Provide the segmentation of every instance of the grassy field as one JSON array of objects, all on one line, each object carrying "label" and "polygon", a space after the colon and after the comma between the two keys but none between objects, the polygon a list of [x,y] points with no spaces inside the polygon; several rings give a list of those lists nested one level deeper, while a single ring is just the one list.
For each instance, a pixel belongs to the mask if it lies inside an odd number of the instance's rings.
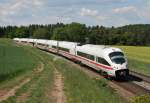
[{"label": "grassy field", "polygon": [[20,85],[22,81],[27,80],[25,79],[29,79],[31,80],[17,90],[16,92],[15,90],[15,95],[9,97],[7,100],[1,102],[4,103],[50,103],[54,103],[52,99],[49,95],[50,92],[52,88],[53,82],[53,68],[50,62],[52,58],[47,55],[39,50],[38,50],[34,48],[25,46],[21,46],[17,45],[10,40],[6,39],[1,39],[0,42],[0,51],[1,55],[0,57],[2,58],[0,61],[0,80],[1,78],[0,85],[0,96],[4,93],[6,93],[2,91],[9,91],[13,89],[15,87]]},{"label": "grassy field", "polygon": [[32,70],[34,68],[38,65],[37,60],[38,59],[34,56],[36,55],[31,55],[31,53],[26,51],[23,47],[19,47],[12,42],[11,40],[5,39],[1,39],[0,42],[0,82],[4,81],[5,79],[12,78],[22,72],[24,72],[28,70]]},{"label": "grassy field", "polygon": [[129,67],[130,69],[138,72],[141,73],[148,75],[150,75],[150,47],[146,47],[130,46],[117,46],[120,48],[126,53],[129,63]]}]

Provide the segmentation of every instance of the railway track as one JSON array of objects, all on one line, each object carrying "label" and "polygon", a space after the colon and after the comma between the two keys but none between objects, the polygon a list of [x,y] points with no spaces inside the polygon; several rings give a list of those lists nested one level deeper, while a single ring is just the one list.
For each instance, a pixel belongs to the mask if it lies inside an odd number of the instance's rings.
[{"label": "railway track", "polygon": [[142,81],[146,81],[146,82],[150,83],[150,76],[145,75],[134,71],[130,71],[130,75],[135,76],[133,77],[138,77],[138,79],[142,79]]}]

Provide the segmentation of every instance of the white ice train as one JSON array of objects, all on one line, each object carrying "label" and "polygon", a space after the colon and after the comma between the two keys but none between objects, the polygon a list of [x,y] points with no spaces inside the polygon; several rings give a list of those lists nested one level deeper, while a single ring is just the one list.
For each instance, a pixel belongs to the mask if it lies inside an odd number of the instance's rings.
[{"label": "white ice train", "polygon": [[109,77],[121,78],[122,77],[124,78],[128,76],[129,74],[128,64],[127,59],[122,50],[118,48],[108,46],[96,45],[89,44],[81,45],[78,43],[74,42],[60,41],[52,40],[36,39],[18,38],[14,38],[15,41],[21,43],[26,43],[39,48],[41,49],[45,49],[46,50],[54,53],[58,53],[58,54],[83,64],[93,68],[94,69],[100,71],[105,75]]}]

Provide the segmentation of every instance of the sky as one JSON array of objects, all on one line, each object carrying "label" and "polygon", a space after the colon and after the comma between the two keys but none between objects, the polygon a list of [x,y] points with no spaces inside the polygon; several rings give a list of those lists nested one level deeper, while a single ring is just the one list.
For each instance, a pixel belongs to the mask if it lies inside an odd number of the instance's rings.
[{"label": "sky", "polygon": [[90,26],[97,25],[102,25],[108,27],[114,26],[116,27],[131,24],[150,24],[150,0],[0,0],[0,24],[1,26],[14,25],[21,26],[19,25],[40,24],[54,24],[58,22],[69,23],[73,22],[77,22],[85,24]]}]

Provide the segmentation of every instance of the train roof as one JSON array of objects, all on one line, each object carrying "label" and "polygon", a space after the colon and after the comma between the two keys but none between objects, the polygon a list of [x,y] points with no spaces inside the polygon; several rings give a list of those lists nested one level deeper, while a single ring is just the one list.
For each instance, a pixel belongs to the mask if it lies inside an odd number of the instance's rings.
[{"label": "train roof", "polygon": [[12,40],[19,41],[19,38],[15,38]]},{"label": "train roof", "polygon": [[75,46],[79,43],[73,42],[61,41],[59,41],[59,46],[62,47],[69,48],[67,49],[75,48]]},{"label": "train roof", "polygon": [[81,46],[77,46],[77,50],[80,51],[81,51],[85,53],[92,54],[103,57],[105,55],[107,55],[111,53],[112,52],[122,52],[122,50],[118,48],[113,47],[104,45],[97,45],[88,44]]},{"label": "train roof", "polygon": [[47,40],[41,39],[37,39],[36,42],[39,43],[44,44],[48,41]]},{"label": "train roof", "polygon": [[39,39],[28,39],[28,42],[35,42]]},{"label": "train roof", "polygon": [[44,44],[51,45],[57,46],[55,45],[57,45],[57,41],[55,40],[46,40],[48,41]]},{"label": "train roof", "polygon": [[19,41],[24,41],[26,42],[30,39],[24,38],[19,38]]},{"label": "train roof", "polygon": [[57,46],[57,42],[59,42],[59,46],[61,47],[68,48],[68,49],[75,48],[75,46],[77,50],[85,53],[92,54],[103,57],[105,55],[107,55],[111,53],[112,52],[122,52],[122,50],[118,48],[113,47],[104,45],[98,45],[86,44],[81,46],[77,45],[80,44],[76,42],[60,41],[52,40],[36,39],[19,38],[18,38],[14,38],[14,40],[23,41],[31,42],[35,42],[43,44],[52,45]]}]

